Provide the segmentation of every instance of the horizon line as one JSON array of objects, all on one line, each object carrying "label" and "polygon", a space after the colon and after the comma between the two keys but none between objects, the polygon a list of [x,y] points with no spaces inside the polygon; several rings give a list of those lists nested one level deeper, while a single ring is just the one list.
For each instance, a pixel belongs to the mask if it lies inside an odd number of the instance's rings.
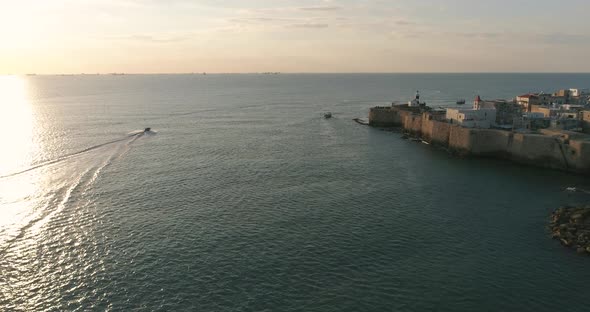
[{"label": "horizon line", "polygon": [[316,75],[351,74],[372,74],[376,75],[399,74],[590,74],[590,72],[553,72],[549,71],[545,72],[541,71],[537,72],[530,72],[524,71],[520,72],[514,71],[513,72],[507,71],[492,71],[470,72],[428,72],[424,71],[416,72],[292,72],[270,71],[265,71],[263,72],[109,72],[87,73],[82,72],[78,73],[1,73],[0,76],[86,76],[109,75],[115,76],[132,75],[282,75],[311,75],[318,74]]}]

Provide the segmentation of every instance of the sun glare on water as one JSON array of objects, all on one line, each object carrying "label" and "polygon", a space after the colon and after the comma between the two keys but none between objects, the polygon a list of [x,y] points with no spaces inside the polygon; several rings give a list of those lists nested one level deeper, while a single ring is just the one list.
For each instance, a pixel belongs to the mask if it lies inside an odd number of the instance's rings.
[{"label": "sun glare on water", "polygon": [[0,76],[0,242],[2,242],[6,230],[10,227],[18,224],[22,218],[30,213],[30,204],[29,200],[36,192],[38,178],[34,173],[10,177],[6,176],[30,167],[32,159],[37,147],[33,136],[34,132],[34,119],[33,110],[28,97],[26,82],[22,77],[14,76]]},{"label": "sun glare on water", "polygon": [[0,175],[5,175],[22,168],[29,166],[31,161],[35,146],[33,138],[33,130],[34,124],[33,111],[27,95],[25,79],[17,76],[0,76],[0,148],[2,152],[0,154]]}]

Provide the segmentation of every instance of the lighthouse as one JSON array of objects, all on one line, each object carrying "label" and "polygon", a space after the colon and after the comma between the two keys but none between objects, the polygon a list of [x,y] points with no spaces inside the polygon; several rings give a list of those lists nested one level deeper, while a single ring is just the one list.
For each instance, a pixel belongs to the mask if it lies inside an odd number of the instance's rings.
[{"label": "lighthouse", "polygon": [[416,107],[420,106],[420,97],[419,90],[416,91],[415,99],[412,99],[414,100],[408,102],[408,106],[411,107]]}]

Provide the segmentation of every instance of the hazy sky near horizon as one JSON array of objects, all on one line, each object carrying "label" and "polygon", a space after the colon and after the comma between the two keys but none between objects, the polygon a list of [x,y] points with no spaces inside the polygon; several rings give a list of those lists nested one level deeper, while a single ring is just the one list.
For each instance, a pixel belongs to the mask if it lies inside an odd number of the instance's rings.
[{"label": "hazy sky near horizon", "polygon": [[273,1],[251,0],[165,0],[0,0],[0,73],[70,73],[121,72],[136,73],[209,72],[258,72],[269,71],[292,72],[590,72],[590,37],[590,0],[502,0],[486,1],[464,0],[277,0]]}]

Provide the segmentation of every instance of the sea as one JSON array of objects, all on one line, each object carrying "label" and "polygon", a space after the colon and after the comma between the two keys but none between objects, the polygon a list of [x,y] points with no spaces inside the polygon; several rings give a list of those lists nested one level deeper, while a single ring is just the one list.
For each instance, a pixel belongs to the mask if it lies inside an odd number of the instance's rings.
[{"label": "sea", "polygon": [[[564,192],[565,187],[590,188],[588,177],[491,159],[459,158],[431,146],[401,139],[399,132],[384,131],[355,123],[352,118],[367,118],[369,107],[409,101],[419,89],[422,100],[432,107],[454,107],[457,99],[467,99],[466,107],[478,94],[484,99],[512,98],[523,93],[590,87],[590,74],[187,74],[179,75],[109,75],[1,76],[0,84],[0,311],[588,311],[590,258],[560,246],[547,231],[550,213],[561,205],[590,203],[588,194]],[[325,111],[334,114],[332,119],[323,119]]]}]

